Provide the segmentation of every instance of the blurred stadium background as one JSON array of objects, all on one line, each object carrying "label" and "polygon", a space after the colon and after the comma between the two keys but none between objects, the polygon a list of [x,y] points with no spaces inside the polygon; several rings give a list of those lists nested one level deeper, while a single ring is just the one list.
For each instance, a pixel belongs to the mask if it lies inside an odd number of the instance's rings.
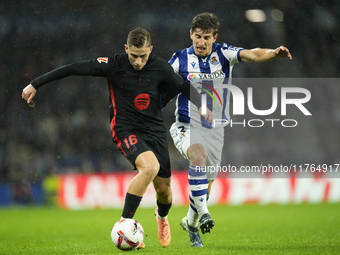
[{"label": "blurred stadium background", "polygon": [[[132,168],[112,143],[109,125],[108,92],[105,80],[91,77],[70,77],[50,84],[40,89],[35,99],[35,108],[30,108],[21,98],[22,89],[34,78],[62,65],[77,61],[115,54],[122,51],[129,31],[139,25],[152,34],[155,54],[168,60],[174,51],[190,46],[189,30],[192,18],[199,13],[206,11],[215,13],[221,22],[218,41],[246,48],[287,46],[293,56],[293,61],[284,60],[260,64],[236,64],[232,77],[243,78],[338,78],[340,68],[339,27],[340,7],[338,1],[292,1],[202,1],[154,1],[146,0],[84,1],[76,0],[50,1],[36,0],[32,1],[14,0],[0,2],[0,57],[0,79],[2,86],[0,105],[0,204],[7,205],[14,204],[45,203],[42,191],[45,184],[52,191],[55,187],[54,176],[65,174],[131,172]],[[296,144],[297,135],[293,131],[280,135],[267,129],[257,130],[228,129],[224,163],[255,165],[276,158],[275,162],[288,163],[293,161],[286,152],[297,153],[304,147],[310,155],[317,155],[317,162],[310,162],[311,158],[302,156],[296,161],[302,163],[340,163],[340,105],[337,97],[340,91],[336,86],[314,87],[310,104],[314,117],[308,135],[299,138],[299,146],[285,146],[289,144]],[[186,170],[187,164],[169,140],[173,171]],[[173,120],[173,103],[163,111],[169,128]],[[262,10],[253,14],[246,11],[254,9]],[[52,182],[44,182],[48,176]]]}]

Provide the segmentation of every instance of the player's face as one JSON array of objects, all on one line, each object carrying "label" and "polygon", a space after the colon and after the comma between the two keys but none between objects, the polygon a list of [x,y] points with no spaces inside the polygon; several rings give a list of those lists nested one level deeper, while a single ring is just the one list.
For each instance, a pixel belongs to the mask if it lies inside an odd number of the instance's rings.
[{"label": "player's face", "polygon": [[144,67],[147,62],[149,58],[149,56],[152,50],[152,46],[150,47],[142,46],[144,47],[139,48],[132,46],[125,45],[125,50],[128,55],[128,57],[129,61],[135,70],[140,70]]},{"label": "player's face", "polygon": [[204,31],[198,28],[196,28],[193,33],[190,29],[190,36],[193,42],[193,45],[195,53],[200,57],[207,57],[212,51],[212,46],[214,42],[215,42],[217,38],[217,33],[214,37],[213,32],[214,31]]}]

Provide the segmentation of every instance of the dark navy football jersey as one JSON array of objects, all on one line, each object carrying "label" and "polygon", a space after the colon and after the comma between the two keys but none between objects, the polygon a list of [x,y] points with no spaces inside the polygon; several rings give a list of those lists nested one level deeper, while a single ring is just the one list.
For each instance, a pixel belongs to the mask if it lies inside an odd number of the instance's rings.
[{"label": "dark navy football jersey", "polygon": [[[111,108],[111,129],[113,137],[120,131],[127,130],[145,132],[143,133],[166,132],[166,128],[163,122],[162,109],[171,99],[181,92],[190,97],[190,85],[174,72],[170,64],[166,61],[151,54],[145,66],[140,70],[135,70],[130,63],[128,59],[128,54],[123,53],[110,57],[102,57],[92,60],[79,62],[61,67],[43,75],[33,80],[31,84],[37,89],[44,84],[57,79],[72,75],[89,75],[103,77],[107,79],[109,87]],[[197,105],[200,103],[198,92],[193,102]]]}]

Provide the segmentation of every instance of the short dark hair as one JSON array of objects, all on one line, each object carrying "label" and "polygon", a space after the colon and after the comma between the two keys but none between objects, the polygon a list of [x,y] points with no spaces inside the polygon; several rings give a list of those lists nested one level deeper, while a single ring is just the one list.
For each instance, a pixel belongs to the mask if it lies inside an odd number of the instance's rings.
[{"label": "short dark hair", "polygon": [[130,46],[135,46],[136,48],[140,48],[144,46],[149,47],[152,45],[151,36],[149,32],[142,28],[138,27],[129,32],[127,40],[127,45]]},{"label": "short dark hair", "polygon": [[199,14],[193,18],[193,20],[191,26],[191,31],[194,32],[197,28],[202,30],[205,32],[213,32],[213,35],[216,35],[218,31],[218,28],[220,24],[218,21],[217,17],[213,14],[211,13],[206,12]]}]

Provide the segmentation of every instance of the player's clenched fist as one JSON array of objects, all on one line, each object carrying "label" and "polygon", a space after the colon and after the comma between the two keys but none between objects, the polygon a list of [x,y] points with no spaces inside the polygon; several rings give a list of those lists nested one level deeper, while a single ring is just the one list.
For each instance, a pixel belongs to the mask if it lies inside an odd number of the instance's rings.
[{"label": "player's clenched fist", "polygon": [[24,88],[22,94],[22,98],[29,104],[34,101],[32,101],[32,100],[35,95],[37,90],[30,84]]}]

